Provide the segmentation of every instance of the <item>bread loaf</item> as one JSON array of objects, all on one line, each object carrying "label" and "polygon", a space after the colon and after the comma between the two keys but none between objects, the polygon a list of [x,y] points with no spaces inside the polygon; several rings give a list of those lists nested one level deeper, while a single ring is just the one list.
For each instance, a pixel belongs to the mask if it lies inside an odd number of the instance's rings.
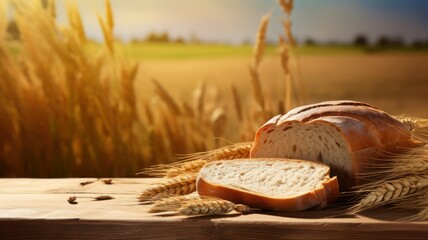
[{"label": "bread loaf", "polygon": [[231,201],[237,204],[245,204],[254,208],[285,211],[300,211],[315,207],[320,208],[325,207],[327,203],[332,203],[337,199],[339,191],[337,177],[329,178],[329,166],[322,164],[300,160],[276,159],[237,159],[239,160],[218,161],[210,162],[202,168],[199,174],[197,182],[197,190],[200,196],[212,196]]},{"label": "bread loaf", "polygon": [[338,176],[341,190],[347,190],[351,187],[365,182],[360,178],[361,172],[370,171],[370,167],[380,159],[395,153],[400,153],[410,148],[421,145],[421,143],[415,140],[410,132],[402,123],[385,112],[365,103],[352,101],[330,101],[296,108],[283,115],[276,116],[270,120],[259,129],[256,134],[253,147],[250,153],[250,158],[289,158],[302,159],[325,163],[331,167],[332,175]]}]

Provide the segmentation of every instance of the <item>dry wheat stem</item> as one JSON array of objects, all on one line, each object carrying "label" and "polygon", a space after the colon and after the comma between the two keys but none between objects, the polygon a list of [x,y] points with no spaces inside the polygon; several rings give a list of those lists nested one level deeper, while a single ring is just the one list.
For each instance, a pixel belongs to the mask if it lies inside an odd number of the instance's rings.
[{"label": "dry wheat stem", "polygon": [[[375,178],[379,176],[384,176],[383,179],[384,180],[392,179],[410,175],[408,173],[415,174],[425,174],[428,170],[428,145],[412,148],[403,153],[390,156],[391,155],[385,155],[385,157],[379,158],[372,164],[368,163],[363,166],[371,171],[359,174],[360,177],[364,179],[371,179]],[[378,153],[382,155],[382,152]]]},{"label": "dry wheat stem", "polygon": [[204,115],[205,103],[205,99],[206,89],[205,82],[202,82],[199,87],[195,90],[194,94],[195,108],[197,112],[200,121],[201,120],[202,122]]},{"label": "dry wheat stem", "polygon": [[387,181],[381,181],[377,183],[364,185],[366,186],[359,190],[362,193],[367,193],[355,206],[351,207],[351,212],[358,212],[394,202],[424,189],[428,186],[428,175],[415,175]]},{"label": "dry wheat stem", "polygon": [[265,102],[263,94],[262,87],[257,70],[252,66],[250,66],[249,69],[251,78],[252,88],[254,92],[254,97],[260,108],[263,112],[264,114],[265,108]]},{"label": "dry wheat stem", "polygon": [[235,111],[237,115],[239,121],[243,121],[242,110],[240,98],[238,91],[233,83],[231,86],[232,93],[235,109]]},{"label": "dry wheat stem", "polygon": [[417,194],[414,196],[409,197],[398,202],[394,204],[393,208],[396,209],[404,209],[419,210],[419,212],[411,216],[410,216],[400,219],[402,221],[411,221],[424,220],[428,219],[428,190],[426,189],[421,193]]},{"label": "dry wheat stem", "polygon": [[201,168],[207,163],[207,160],[193,160],[195,161],[186,162],[174,168],[171,168],[166,171],[165,176],[169,178],[175,177],[183,174],[196,173],[198,173]]},{"label": "dry wheat stem", "polygon": [[249,144],[245,144],[236,146],[232,145],[231,147],[224,147],[217,150],[213,153],[212,161],[213,160],[228,160],[244,158],[249,158],[250,154],[250,151],[253,145],[252,143],[247,143]]},{"label": "dry wheat stem", "polygon": [[163,164],[155,165],[151,167],[145,169],[139,173],[137,174],[146,174],[151,176],[160,177],[166,177],[170,178],[178,176],[187,174],[196,173],[207,163],[207,160],[198,159],[198,160],[187,161],[169,164]]},{"label": "dry wheat stem", "polygon": [[244,143],[239,143],[213,150],[182,155],[179,158],[183,161],[187,161],[201,159],[210,161],[215,160],[228,160],[242,158],[249,158],[250,151],[252,147],[253,143],[251,142],[242,142]]},{"label": "dry wheat stem", "polygon": [[144,190],[141,194],[139,198],[140,202],[155,200],[153,199],[161,198],[166,196],[183,195],[190,194],[196,190],[196,182],[197,174],[189,174],[180,176],[170,179],[163,183],[159,183]]},{"label": "dry wheat stem", "polygon": [[426,206],[426,207],[422,209],[416,214],[412,216],[406,217],[399,220],[401,221],[416,221],[427,220],[428,218],[428,206]]},{"label": "dry wheat stem", "polygon": [[182,114],[178,105],[171,95],[168,92],[159,82],[154,79],[152,79],[153,84],[154,82],[156,92],[160,98],[164,101],[171,111],[173,111],[173,114],[178,115]]},{"label": "dry wheat stem", "polygon": [[282,24],[283,22],[284,31],[286,34],[288,42],[292,47],[295,47],[296,45],[296,41],[291,31],[291,21],[289,17],[289,16],[285,19],[283,19]]}]

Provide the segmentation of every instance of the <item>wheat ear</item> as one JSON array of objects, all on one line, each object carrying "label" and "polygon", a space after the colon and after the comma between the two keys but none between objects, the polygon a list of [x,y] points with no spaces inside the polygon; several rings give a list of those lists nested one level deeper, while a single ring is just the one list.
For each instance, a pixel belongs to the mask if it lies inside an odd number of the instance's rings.
[{"label": "wheat ear", "polygon": [[197,195],[193,195],[195,196],[179,196],[166,198],[155,202],[155,204],[150,208],[148,212],[151,213],[156,213],[168,211],[176,211],[176,210],[181,208],[185,203],[192,201],[201,199],[201,197]]},{"label": "wheat ear", "polygon": [[157,201],[149,211],[149,213],[156,213],[170,211],[174,211],[179,214],[186,215],[199,215],[203,214],[205,215],[220,214],[227,213],[233,210],[240,212],[248,212],[256,210],[246,205],[240,204],[235,204],[229,201],[214,197],[208,196],[199,196],[196,195],[192,196],[184,196],[172,197],[164,199]]},{"label": "wheat ear", "polygon": [[186,215],[208,215],[223,214],[231,212],[234,208],[235,204],[226,200],[217,199],[213,200],[206,200],[191,202],[189,202],[183,205],[178,211],[179,214]]},{"label": "wheat ear", "polygon": [[189,194],[196,191],[196,182],[197,174],[187,174],[189,175],[184,175],[169,179],[165,182],[156,184],[153,186],[144,190],[141,194],[139,198],[141,202],[147,201],[151,201],[157,199],[170,196],[180,195],[184,195]]},{"label": "wheat ear", "polygon": [[374,184],[369,184],[361,189],[360,192],[368,192],[368,194],[364,197],[355,205],[351,208],[351,212],[355,213],[387,204],[392,203],[426,188],[428,185],[428,175],[415,175],[387,181],[381,182]]}]

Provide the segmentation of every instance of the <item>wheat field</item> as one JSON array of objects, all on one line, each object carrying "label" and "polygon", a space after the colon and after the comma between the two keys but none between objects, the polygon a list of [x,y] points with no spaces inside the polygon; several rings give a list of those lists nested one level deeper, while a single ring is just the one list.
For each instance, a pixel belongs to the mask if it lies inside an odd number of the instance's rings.
[{"label": "wheat field", "polygon": [[[428,114],[425,107],[428,103],[428,54],[424,53],[415,54],[411,53],[354,54],[340,54],[327,55],[306,54],[299,57],[302,76],[308,94],[307,103],[338,99],[348,99],[368,102],[394,115],[404,114],[427,118]],[[148,80],[155,75],[164,85],[176,89],[173,94],[178,98],[185,98],[191,94],[194,88],[202,82],[215,85],[224,90],[232,83],[239,85],[244,98],[251,98],[251,88],[247,65],[249,58],[241,57],[226,57],[222,58],[189,59],[180,61],[170,60],[147,59],[141,62],[140,67],[145,70],[139,71],[139,76],[135,87],[146,94],[151,94],[153,89]],[[281,79],[282,69],[278,62],[278,56],[272,55],[265,58],[260,67],[261,80],[266,87],[266,91],[280,88],[284,85]],[[277,92],[273,91],[268,94],[278,98]],[[165,67],[169,71],[162,71]]]},{"label": "wheat field", "polygon": [[[427,70],[424,65],[428,57],[422,54],[350,55],[313,56],[309,55],[298,57],[292,54],[293,43],[290,39],[290,24],[285,24],[284,36],[276,46],[264,47],[265,24],[272,19],[262,18],[259,30],[255,35],[256,49],[247,56],[204,58],[178,60],[138,60],[127,57],[127,47],[114,40],[114,14],[107,0],[104,12],[97,17],[105,39],[96,47],[87,39],[78,8],[72,4],[68,6],[68,24],[64,26],[57,24],[54,1],[49,1],[48,8],[43,8],[39,1],[16,1],[10,1],[21,37],[19,41],[10,39],[6,32],[7,19],[6,14],[0,14],[0,176],[5,177],[114,177],[133,176],[143,168],[157,164],[177,161],[177,154],[193,153],[210,150],[235,142],[252,142],[255,131],[269,118],[301,104],[325,100],[346,98],[367,101],[395,114],[407,113],[427,117],[423,107],[427,101]],[[0,8],[1,13],[7,10]],[[265,49],[269,54],[266,58]]]}]

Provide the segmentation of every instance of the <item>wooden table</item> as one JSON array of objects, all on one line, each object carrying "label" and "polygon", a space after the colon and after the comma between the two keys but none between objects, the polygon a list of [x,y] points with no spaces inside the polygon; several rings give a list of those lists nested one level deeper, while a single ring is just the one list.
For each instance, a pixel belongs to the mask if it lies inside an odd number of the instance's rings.
[{"label": "wooden table", "polygon": [[[243,215],[232,213],[224,216],[206,217],[190,217],[167,215],[155,215],[147,213],[148,206],[139,204],[136,198],[139,192],[157,179],[113,179],[113,185],[106,185],[101,180],[81,187],[80,182],[97,179],[0,179],[0,239],[13,239],[17,238],[28,239],[38,238],[43,239],[133,239],[137,238],[166,239],[268,239],[276,238],[293,239],[428,239],[428,222],[400,222],[394,221],[409,213],[392,213],[388,211],[379,211],[364,215],[343,215],[340,207],[336,206],[321,210],[314,210],[296,213],[262,212]],[[107,194],[113,196],[114,200],[95,201],[91,198],[102,194]],[[72,195],[77,196],[77,204],[69,204],[67,200]]]}]

